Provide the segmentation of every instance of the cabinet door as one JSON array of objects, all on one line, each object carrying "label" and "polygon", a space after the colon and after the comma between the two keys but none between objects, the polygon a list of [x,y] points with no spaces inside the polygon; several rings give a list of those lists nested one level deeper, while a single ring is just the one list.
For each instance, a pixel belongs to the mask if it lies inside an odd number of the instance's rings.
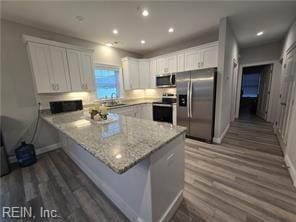
[{"label": "cabinet door", "polygon": [[177,70],[177,57],[176,55],[172,55],[172,56],[167,57],[167,65],[168,73],[175,73]]},{"label": "cabinet door", "polygon": [[28,43],[28,50],[32,67],[33,74],[34,74],[37,92],[38,93],[46,93],[55,92],[54,87],[54,81],[51,68],[52,68],[51,65],[49,52],[49,48],[47,45],[35,43]]},{"label": "cabinet door", "polygon": [[125,90],[130,90],[131,88],[131,84],[130,80],[129,73],[128,61],[127,60],[123,60],[125,61],[122,61],[122,69],[123,85]]},{"label": "cabinet door", "polygon": [[149,65],[149,61],[140,60],[139,63],[139,74],[140,88],[145,89],[150,88],[150,74]]},{"label": "cabinet door", "polygon": [[81,52],[81,61],[83,80],[83,85],[85,90],[92,91],[95,89],[94,84],[94,74],[93,59],[93,55],[90,53]]},{"label": "cabinet door", "polygon": [[67,62],[66,49],[58,47],[50,46],[49,47],[50,55],[52,66],[54,83],[55,85],[55,90],[58,92],[67,92],[71,90],[69,75],[68,64]]},{"label": "cabinet door", "polygon": [[149,120],[153,120],[152,111],[152,104],[142,104],[141,107],[141,118],[144,119]]},{"label": "cabinet door", "polygon": [[128,68],[129,66],[128,71],[129,69],[128,73],[131,87],[131,89],[136,89],[140,88],[139,81],[139,66],[138,61],[134,60],[129,60],[128,63]]},{"label": "cabinet door", "polygon": [[201,64],[200,62],[201,68],[210,68],[217,67],[218,65],[218,46],[213,46],[201,50]]},{"label": "cabinet door", "polygon": [[186,69],[184,69],[185,58],[185,54],[183,53],[179,54],[178,53],[177,60],[177,70],[178,72],[182,72]]},{"label": "cabinet door", "polygon": [[199,68],[198,65],[200,61],[200,51],[196,49],[191,49],[185,52],[185,71],[195,70]]},{"label": "cabinet door", "polygon": [[157,75],[163,74],[167,72],[169,71],[165,69],[168,67],[167,66],[166,63],[166,59],[163,57],[159,58],[157,58]]},{"label": "cabinet door", "polygon": [[157,70],[156,59],[151,59],[150,62],[150,88],[156,88],[156,78]]},{"label": "cabinet door", "polygon": [[79,91],[83,90],[83,82],[82,75],[81,58],[80,53],[79,51],[67,49],[67,54],[69,70],[70,77],[71,83],[71,87],[72,91]]}]

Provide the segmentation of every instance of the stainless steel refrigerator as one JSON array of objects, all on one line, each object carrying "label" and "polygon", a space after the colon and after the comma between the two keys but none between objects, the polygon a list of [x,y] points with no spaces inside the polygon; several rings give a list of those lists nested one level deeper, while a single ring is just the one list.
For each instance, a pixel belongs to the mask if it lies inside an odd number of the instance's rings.
[{"label": "stainless steel refrigerator", "polygon": [[217,72],[215,68],[210,68],[212,69],[207,69],[183,72],[176,74],[177,102],[177,124],[183,126],[187,127],[187,136],[205,141],[211,143],[212,141],[214,130],[215,97],[216,85],[216,74]]}]

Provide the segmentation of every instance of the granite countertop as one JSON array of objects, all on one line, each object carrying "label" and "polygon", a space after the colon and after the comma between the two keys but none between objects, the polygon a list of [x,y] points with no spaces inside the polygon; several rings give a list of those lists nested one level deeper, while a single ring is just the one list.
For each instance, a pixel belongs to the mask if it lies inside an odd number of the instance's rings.
[{"label": "granite countertop", "polygon": [[146,158],[151,154],[156,151],[179,135],[185,132],[186,128],[165,123],[155,122],[148,120],[140,119],[111,113],[108,117],[112,120],[105,124],[96,122],[90,119],[88,112],[78,111],[73,112],[60,114],[42,114],[42,118],[50,124],[71,138],[80,145],[87,151],[114,171],[119,174],[122,174],[142,160]]},{"label": "granite countertop", "polygon": [[162,100],[160,99],[135,99],[131,100],[121,100],[122,105],[120,105],[108,107],[109,110],[125,107],[137,105],[144,104],[150,104],[154,102],[158,102]]}]

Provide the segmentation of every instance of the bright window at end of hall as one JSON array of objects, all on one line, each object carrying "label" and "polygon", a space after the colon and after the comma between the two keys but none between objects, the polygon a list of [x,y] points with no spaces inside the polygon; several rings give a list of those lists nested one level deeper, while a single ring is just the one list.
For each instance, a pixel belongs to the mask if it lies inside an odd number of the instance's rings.
[{"label": "bright window at end of hall", "polygon": [[117,68],[100,66],[96,66],[95,71],[96,94],[97,99],[110,99],[113,94],[113,98],[121,96],[120,95],[119,74],[119,69]]}]

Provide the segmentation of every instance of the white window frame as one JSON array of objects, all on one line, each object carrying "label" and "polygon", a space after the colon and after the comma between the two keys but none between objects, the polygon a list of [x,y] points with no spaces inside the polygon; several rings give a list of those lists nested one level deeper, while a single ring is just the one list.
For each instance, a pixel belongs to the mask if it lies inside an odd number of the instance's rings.
[{"label": "white window frame", "polygon": [[[107,64],[95,63],[95,67],[94,68],[95,70],[98,69],[105,69],[114,70],[118,70],[118,85],[119,95],[117,95],[117,99],[123,98],[122,97],[122,91],[121,74],[121,68],[120,66],[112,65]],[[95,95],[97,100],[105,100],[105,98],[98,98],[97,95],[97,91],[95,93]],[[96,82],[95,83],[95,89],[96,91],[97,89]],[[95,71],[94,72],[94,80],[95,78]],[[112,98],[107,98],[107,100],[109,100]]]}]

